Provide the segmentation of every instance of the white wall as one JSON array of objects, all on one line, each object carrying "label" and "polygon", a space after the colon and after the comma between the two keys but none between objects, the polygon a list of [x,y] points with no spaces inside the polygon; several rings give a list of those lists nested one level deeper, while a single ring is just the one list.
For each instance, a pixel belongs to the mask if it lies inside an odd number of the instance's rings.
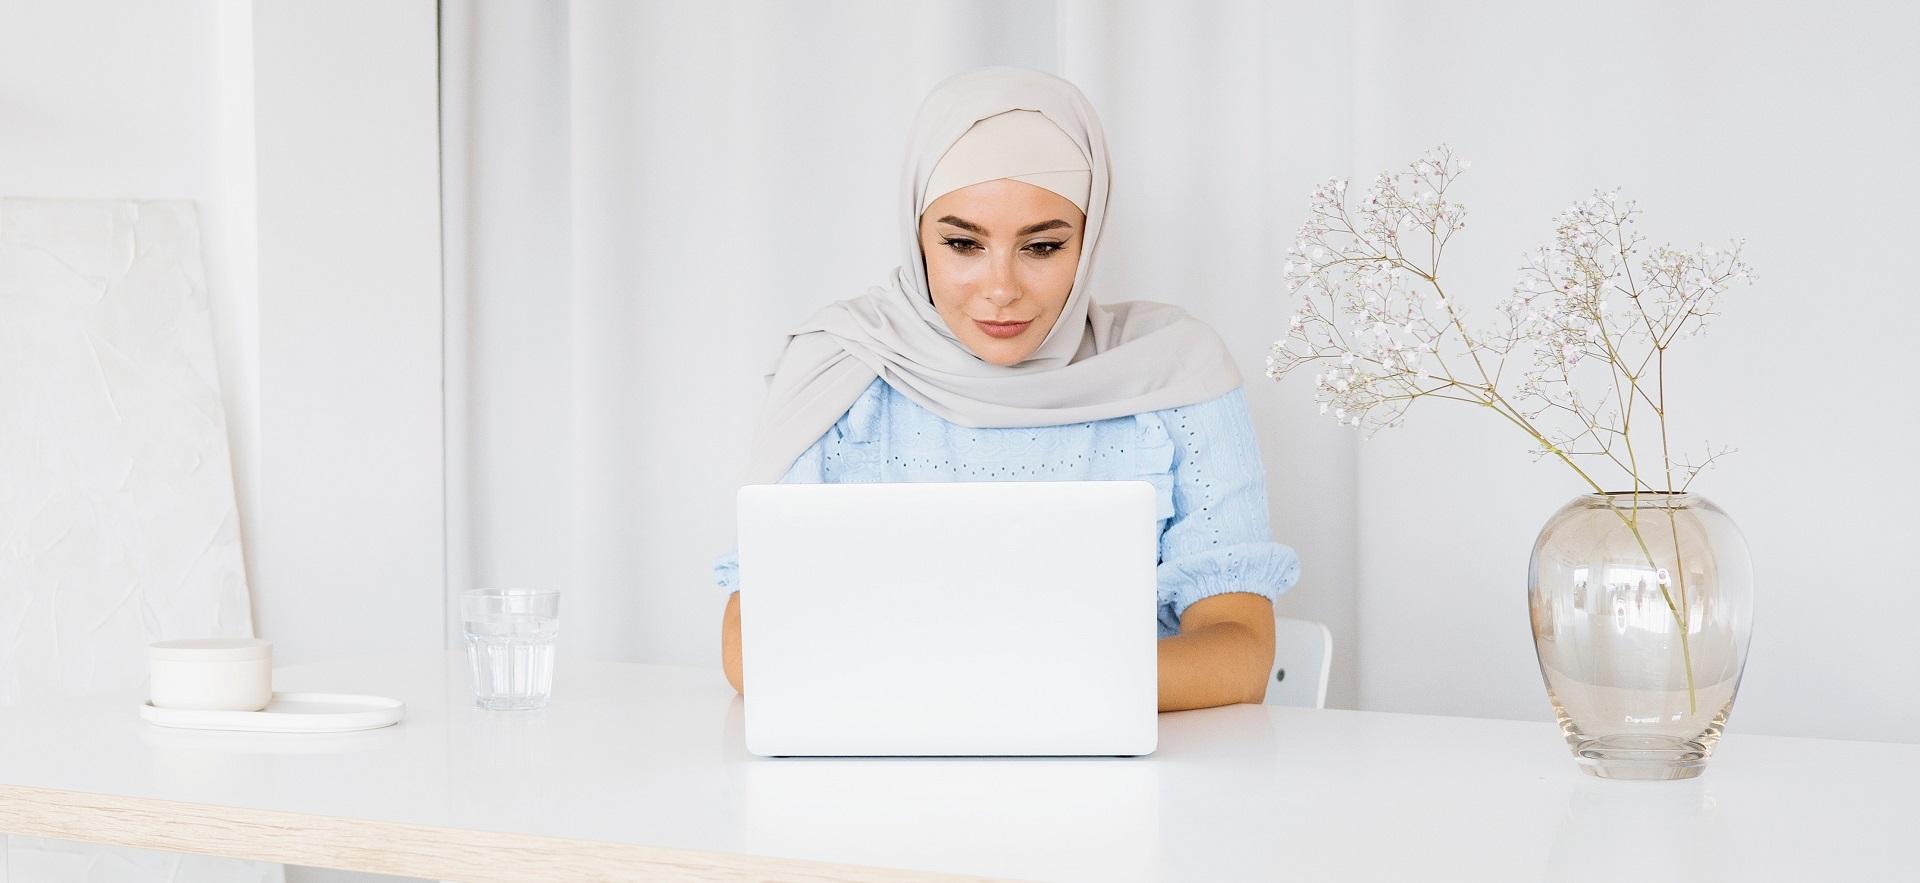
[{"label": "white wall", "polygon": [[[1483,311],[1507,291],[1522,250],[1550,239],[1552,216],[1593,189],[1619,185],[1641,204],[1648,242],[1690,245],[1743,235],[1759,282],[1730,292],[1715,328],[1675,349],[1668,381],[1674,445],[1697,453],[1706,439],[1739,447],[1693,485],[1737,519],[1751,546],[1758,581],[1751,656],[1730,727],[1741,732],[1920,741],[1920,706],[1911,701],[1920,666],[1910,634],[1920,608],[1902,560],[1916,522],[1911,510],[1920,469],[1906,451],[1920,424],[1905,385],[1920,306],[1905,255],[1919,235],[1914,148],[1920,141],[1920,71],[1908,44],[1920,25],[1916,7],[1891,4],[1771,3],[1738,6],[1633,1],[1598,7],[1514,2],[1435,4],[1358,2],[1353,56],[1355,175],[1401,166],[1430,144],[1446,140],[1474,164],[1452,192],[1469,206],[1472,226],[1450,245],[1455,298]],[[1527,440],[1509,427],[1440,401],[1361,446],[1359,503],[1361,706],[1374,709],[1539,719],[1550,716],[1530,641],[1524,586],[1531,543],[1549,514],[1582,489],[1564,466],[1529,461]]]},{"label": "white wall", "polygon": [[308,3],[286,0],[256,4],[254,19],[260,299],[261,481],[267,531],[255,535],[261,633],[276,642],[276,664],[361,653],[443,647],[444,572],[437,33],[436,6],[427,0]]},{"label": "white wall", "polygon": [[107,0],[53,3],[0,0],[0,192],[10,196],[188,198],[200,209],[215,343],[257,630],[287,664],[361,649],[440,646],[443,600],[436,15],[428,0],[320,4],[210,0],[155,4]]}]

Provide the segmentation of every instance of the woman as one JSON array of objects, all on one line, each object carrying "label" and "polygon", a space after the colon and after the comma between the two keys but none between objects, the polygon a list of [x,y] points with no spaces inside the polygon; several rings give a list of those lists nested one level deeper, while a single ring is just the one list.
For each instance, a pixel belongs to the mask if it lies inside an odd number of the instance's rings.
[{"label": "woman", "polygon": [[[1273,600],[1298,580],[1298,557],[1270,536],[1264,474],[1237,368],[1216,333],[1175,306],[1150,302],[1098,303],[1087,288],[1107,210],[1110,166],[1100,122],[1079,89],[1059,77],[1020,68],[988,67],[955,75],[936,86],[916,115],[905,164],[902,265],[863,296],[829,305],[790,333],[772,375],[753,445],[753,482],[827,482],[1145,479],[1159,490],[1159,708],[1163,711],[1262,701],[1273,656]],[[730,683],[741,690],[738,590],[726,605],[722,633],[723,664]],[[713,566],[719,586],[738,589],[737,553],[726,553]]]}]

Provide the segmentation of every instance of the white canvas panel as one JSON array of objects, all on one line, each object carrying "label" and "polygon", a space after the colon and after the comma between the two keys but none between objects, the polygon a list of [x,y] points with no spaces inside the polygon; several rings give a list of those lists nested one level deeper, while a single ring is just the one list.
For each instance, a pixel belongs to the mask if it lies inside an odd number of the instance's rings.
[{"label": "white canvas panel", "polygon": [[[195,210],[191,202],[0,199],[0,707],[31,698],[137,688],[147,677],[146,644],[177,637],[253,635],[225,423],[215,361]],[[283,880],[281,865],[0,836],[0,881],[214,881],[250,883]]]},{"label": "white canvas panel", "polygon": [[155,639],[203,636],[252,636],[225,423],[215,363],[194,208],[190,202],[0,199],[0,705],[37,695],[66,695],[136,686],[146,676],[145,645]]}]

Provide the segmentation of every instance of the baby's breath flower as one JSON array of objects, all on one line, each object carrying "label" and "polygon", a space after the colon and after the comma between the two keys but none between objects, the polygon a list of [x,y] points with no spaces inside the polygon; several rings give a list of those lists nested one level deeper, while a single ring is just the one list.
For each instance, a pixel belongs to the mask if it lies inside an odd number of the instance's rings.
[{"label": "baby's breath flower", "polygon": [[[1371,435],[1399,424],[1413,400],[1437,396],[1498,410],[1529,433],[1538,455],[1553,454],[1593,481],[1575,458],[1608,458],[1628,472],[1637,486],[1654,487],[1619,456],[1627,430],[1621,408],[1644,407],[1662,393],[1647,357],[1682,340],[1705,333],[1726,289],[1753,276],[1740,256],[1742,241],[1684,249],[1668,245],[1649,249],[1633,226],[1640,210],[1616,188],[1592,191],[1554,218],[1552,241],[1521,254],[1521,269],[1509,293],[1495,303],[1486,328],[1470,328],[1462,300],[1440,289],[1440,268],[1450,239],[1466,226],[1466,207],[1449,198],[1449,189],[1470,164],[1442,144],[1395,172],[1378,173],[1349,208],[1347,178],[1332,178],[1312,190],[1308,214],[1282,264],[1287,289],[1301,301],[1268,357],[1268,375],[1276,379],[1309,362],[1318,363],[1313,393],[1320,412]],[[1676,461],[1667,456],[1662,433],[1659,479],[1669,484]],[[1603,391],[1597,402],[1582,399],[1575,387],[1585,382]],[[1656,420],[1636,420],[1632,426],[1663,428],[1664,409]],[[1697,467],[1680,464],[1689,482],[1717,453]],[[1455,376],[1459,366],[1470,366],[1475,375]],[[1506,372],[1509,359],[1524,365]]]}]

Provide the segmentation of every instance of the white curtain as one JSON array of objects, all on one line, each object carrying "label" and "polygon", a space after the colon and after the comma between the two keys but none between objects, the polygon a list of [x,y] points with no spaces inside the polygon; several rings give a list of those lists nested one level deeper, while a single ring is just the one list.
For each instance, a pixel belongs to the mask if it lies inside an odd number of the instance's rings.
[{"label": "white curtain", "polygon": [[519,582],[563,589],[563,653],[717,667],[722,592],[710,583],[709,561],[733,545],[733,504],[762,380],[782,330],[827,301],[856,295],[897,262],[896,188],[907,125],[918,102],[940,78],[975,65],[1016,63],[1073,80],[1099,109],[1112,146],[1116,193],[1098,281],[1106,298],[1177,302],[1216,326],[1240,355],[1267,465],[1276,537],[1303,552],[1303,579],[1282,602],[1284,612],[1330,623],[1338,641],[1331,704],[1353,705],[1353,437],[1314,415],[1305,386],[1266,380],[1263,359],[1291,309],[1276,273],[1314,182],[1349,170],[1346,4],[1026,2],[806,2],[802,3],[444,2],[441,25],[447,223],[450,588]]}]

